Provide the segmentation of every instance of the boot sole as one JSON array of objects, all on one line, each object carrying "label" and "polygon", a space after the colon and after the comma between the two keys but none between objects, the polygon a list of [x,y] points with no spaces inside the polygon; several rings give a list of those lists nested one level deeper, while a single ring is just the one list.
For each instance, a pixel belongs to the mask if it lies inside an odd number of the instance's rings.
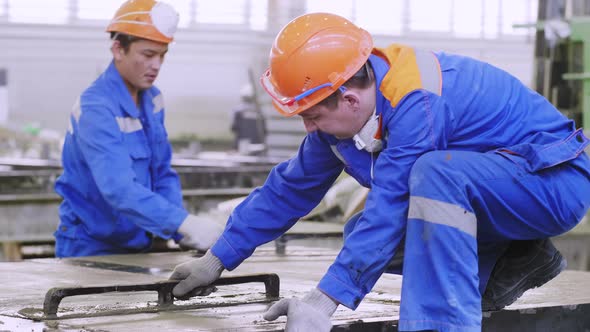
[{"label": "boot sole", "polygon": [[521,297],[523,293],[530,289],[536,288],[543,285],[554,278],[564,270],[566,269],[567,263],[558,250],[549,264],[542,267],[535,271],[528,277],[522,280],[515,288],[516,292],[510,292],[502,297],[494,303],[487,303],[490,304],[481,310],[483,311],[498,311],[511,304]]}]

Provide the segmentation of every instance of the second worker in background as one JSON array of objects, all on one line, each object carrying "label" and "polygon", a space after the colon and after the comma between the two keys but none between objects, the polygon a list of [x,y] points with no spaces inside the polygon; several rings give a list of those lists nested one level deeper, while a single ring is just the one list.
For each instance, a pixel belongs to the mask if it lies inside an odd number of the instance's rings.
[{"label": "second worker in background", "polygon": [[168,4],[151,0],[133,0],[123,3],[106,29],[111,35],[113,60],[106,70],[79,98],[74,106],[65,140],[62,159],[64,171],[57,181],[55,190],[64,199],[59,209],[60,223],[55,233],[57,257],[135,253],[149,251],[154,235],[164,239],[176,239],[182,247],[206,250],[213,244],[223,229],[221,224],[189,214],[183,207],[179,177],[170,164],[172,151],[164,124],[165,112],[162,94],[153,84],[158,75],[178,24],[178,13]]}]

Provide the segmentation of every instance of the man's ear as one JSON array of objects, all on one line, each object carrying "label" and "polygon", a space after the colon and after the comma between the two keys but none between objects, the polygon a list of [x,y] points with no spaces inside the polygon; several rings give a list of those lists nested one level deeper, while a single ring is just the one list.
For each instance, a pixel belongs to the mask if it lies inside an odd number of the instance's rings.
[{"label": "man's ear", "polygon": [[343,98],[345,103],[353,109],[357,110],[360,106],[360,95],[355,91],[351,89],[347,89],[342,95]]},{"label": "man's ear", "polygon": [[118,40],[114,40],[111,46],[111,52],[115,60],[121,60],[121,58],[125,52],[125,51],[121,44]]}]

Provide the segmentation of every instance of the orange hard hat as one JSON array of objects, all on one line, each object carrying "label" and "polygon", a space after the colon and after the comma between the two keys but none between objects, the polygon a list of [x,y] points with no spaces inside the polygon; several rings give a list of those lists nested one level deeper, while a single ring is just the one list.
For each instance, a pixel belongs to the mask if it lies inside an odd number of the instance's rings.
[{"label": "orange hard hat", "polygon": [[326,13],[310,13],[296,18],[287,24],[278,34],[271,48],[269,60],[270,65],[261,78],[261,84],[267,92],[273,99],[273,104],[280,113],[286,116],[290,116],[300,113],[321,101],[337,90],[360,69],[366,62],[371,53],[373,46],[372,38],[368,32],[358,27],[348,20],[337,15]]},{"label": "orange hard hat", "polygon": [[109,24],[106,29],[107,32],[117,32],[145,39],[168,44],[173,40],[173,36],[176,31],[179,19],[178,14],[173,7],[165,3],[152,0],[129,0],[122,4]]}]

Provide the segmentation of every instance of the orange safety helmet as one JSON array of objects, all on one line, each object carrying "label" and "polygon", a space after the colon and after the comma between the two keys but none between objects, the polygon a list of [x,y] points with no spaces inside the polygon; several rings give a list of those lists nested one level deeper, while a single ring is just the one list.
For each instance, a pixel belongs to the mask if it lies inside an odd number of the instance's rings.
[{"label": "orange safety helmet", "polygon": [[265,90],[273,99],[273,104],[280,113],[286,116],[292,116],[304,111],[327,97],[337,90],[365,64],[373,49],[373,40],[368,32],[358,27],[348,20],[337,15],[326,13],[310,13],[296,18],[287,24],[278,34],[272,46],[269,59],[270,65],[261,78],[261,83]]},{"label": "orange safety helmet", "polygon": [[151,0],[128,0],[120,7],[106,29],[107,32],[117,32],[145,39],[168,44],[173,40],[173,36],[176,31],[179,19],[178,14],[173,7],[168,4]]}]

